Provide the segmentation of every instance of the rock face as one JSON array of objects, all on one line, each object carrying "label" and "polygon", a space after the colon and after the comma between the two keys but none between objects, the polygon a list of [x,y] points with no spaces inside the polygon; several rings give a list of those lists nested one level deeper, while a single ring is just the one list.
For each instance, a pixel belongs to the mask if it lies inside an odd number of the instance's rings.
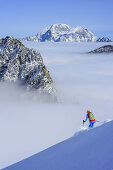
[{"label": "rock face", "polygon": [[11,37],[7,37],[3,39],[0,39],[0,79],[1,81],[16,82],[18,81],[25,85],[27,89],[31,90],[32,89],[37,89],[42,92],[46,94],[53,94],[55,91],[52,79],[43,62],[43,60],[39,52],[36,50],[26,48],[20,41]]},{"label": "rock face", "polygon": [[103,46],[94,50],[89,52],[90,53],[95,53],[93,54],[100,53],[109,53],[113,52],[113,46],[111,45],[107,45]]},{"label": "rock face", "polygon": [[23,39],[21,40],[32,41],[43,42],[47,41],[54,42],[84,42],[95,41],[99,38],[92,33],[86,29],[80,26],[78,26],[74,28],[71,27],[65,24],[54,24],[54,25],[47,27],[40,32],[36,35],[34,36],[30,36]]}]

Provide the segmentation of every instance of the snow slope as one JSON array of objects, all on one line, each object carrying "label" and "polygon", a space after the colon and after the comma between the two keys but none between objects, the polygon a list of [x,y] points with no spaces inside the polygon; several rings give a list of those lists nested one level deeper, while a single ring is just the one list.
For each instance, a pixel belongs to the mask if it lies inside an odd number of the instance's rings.
[{"label": "snow slope", "polygon": [[90,170],[109,170],[113,169],[113,121],[112,121],[90,130],[86,130],[82,132],[80,132],[73,137],[69,139],[51,147],[35,155],[4,169],[9,170],[34,170],[32,169],[39,170]]}]

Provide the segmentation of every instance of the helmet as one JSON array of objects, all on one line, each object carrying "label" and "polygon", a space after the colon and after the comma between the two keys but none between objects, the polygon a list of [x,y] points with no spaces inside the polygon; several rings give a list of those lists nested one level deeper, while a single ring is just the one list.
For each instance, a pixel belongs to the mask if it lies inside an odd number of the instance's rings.
[{"label": "helmet", "polygon": [[90,110],[87,110],[87,114],[90,113]]}]

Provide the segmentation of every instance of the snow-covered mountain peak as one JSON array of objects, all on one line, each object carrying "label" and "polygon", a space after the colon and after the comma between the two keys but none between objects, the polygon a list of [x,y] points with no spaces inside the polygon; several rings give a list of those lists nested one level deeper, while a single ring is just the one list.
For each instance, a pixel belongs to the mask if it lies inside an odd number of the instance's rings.
[{"label": "snow-covered mountain peak", "polygon": [[47,31],[51,31],[52,34],[65,34],[69,32],[71,28],[71,27],[65,24],[59,24],[61,23],[57,24],[54,24],[50,26],[46,27],[40,31],[37,35],[38,37],[38,35],[42,35],[46,33]]},{"label": "snow-covered mountain peak", "polygon": [[[22,40],[32,41],[43,42],[47,41],[54,42],[87,42],[91,41],[89,42],[94,42],[98,40],[99,38],[99,42],[100,40],[101,42],[101,38],[98,37],[91,32],[85,28],[81,26],[71,27],[65,24],[57,23],[59,24],[54,24],[41,30],[38,34],[34,36],[30,36],[23,39]],[[108,39],[106,39],[102,40],[102,41],[106,41]]]}]

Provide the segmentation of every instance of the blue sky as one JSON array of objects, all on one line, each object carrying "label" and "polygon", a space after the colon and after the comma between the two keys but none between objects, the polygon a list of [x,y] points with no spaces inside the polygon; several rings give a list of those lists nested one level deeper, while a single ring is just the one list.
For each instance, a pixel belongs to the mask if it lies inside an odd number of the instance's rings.
[{"label": "blue sky", "polygon": [[34,35],[43,28],[50,25],[57,23],[63,23],[67,24],[71,26],[76,26],[80,25],[88,29],[94,33],[98,36],[107,36],[112,39],[113,39],[113,0],[0,0],[0,14],[1,18],[0,29],[0,37],[5,37],[3,36],[10,35],[16,37],[24,37],[30,35]]}]

